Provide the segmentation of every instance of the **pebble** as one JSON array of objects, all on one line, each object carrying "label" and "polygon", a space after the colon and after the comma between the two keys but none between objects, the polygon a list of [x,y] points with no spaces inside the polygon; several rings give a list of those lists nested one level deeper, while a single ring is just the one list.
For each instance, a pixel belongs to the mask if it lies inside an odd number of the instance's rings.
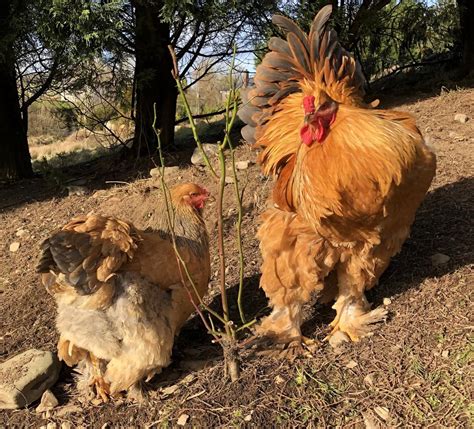
[{"label": "pebble", "polygon": [[13,242],[11,243],[9,248],[10,252],[17,252],[20,247],[20,243],[18,242]]},{"label": "pebble", "polygon": [[52,409],[58,406],[59,403],[57,399],[53,393],[48,389],[42,394],[41,401],[40,403],[36,409],[36,412],[39,413],[47,411]]},{"label": "pebble", "polygon": [[447,255],[441,253],[437,253],[431,256],[431,261],[434,266],[437,266],[445,264],[450,260],[450,257]]},{"label": "pebble", "polygon": [[27,233],[28,232],[24,229],[18,229],[15,234],[16,236],[21,238],[22,237],[26,235]]},{"label": "pebble", "polygon": [[469,119],[469,117],[465,114],[464,114],[459,113],[454,116],[454,120],[460,123],[466,123]]},{"label": "pebble", "polygon": [[178,419],[177,421],[177,425],[180,426],[185,426],[187,422],[189,419],[189,415],[187,414],[181,414]]},{"label": "pebble", "polygon": [[251,161],[245,160],[243,161],[237,161],[235,164],[236,169],[240,170],[244,170],[248,169],[250,162]]}]

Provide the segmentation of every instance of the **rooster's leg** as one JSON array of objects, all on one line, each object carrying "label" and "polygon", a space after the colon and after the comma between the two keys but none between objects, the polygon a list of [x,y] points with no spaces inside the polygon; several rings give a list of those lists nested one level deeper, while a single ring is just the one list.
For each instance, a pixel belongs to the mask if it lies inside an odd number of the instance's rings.
[{"label": "rooster's leg", "polygon": [[326,338],[332,345],[337,346],[340,342],[350,340],[356,342],[362,338],[372,335],[374,328],[374,324],[384,321],[387,315],[387,310],[382,307],[371,310],[370,306],[364,294],[364,290],[372,287],[375,282],[375,278],[367,276],[363,271],[354,269],[355,263],[340,267],[339,276],[339,292],[335,303],[332,308],[336,310],[336,317],[331,323],[332,330]]}]

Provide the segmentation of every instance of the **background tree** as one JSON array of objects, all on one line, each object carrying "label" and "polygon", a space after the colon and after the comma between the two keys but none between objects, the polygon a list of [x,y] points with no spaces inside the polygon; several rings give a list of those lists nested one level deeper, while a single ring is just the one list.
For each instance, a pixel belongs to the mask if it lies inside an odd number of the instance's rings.
[{"label": "background tree", "polygon": [[459,11],[462,49],[463,65],[464,72],[467,73],[474,69],[474,1],[470,0],[457,0],[458,9]]},{"label": "background tree", "polygon": [[26,2],[19,0],[6,0],[0,3],[0,124],[0,134],[2,140],[0,144],[0,179],[12,179],[20,177],[29,177],[33,174],[28,146],[27,136],[22,119],[16,81],[14,44],[18,33],[16,18],[25,10]]}]

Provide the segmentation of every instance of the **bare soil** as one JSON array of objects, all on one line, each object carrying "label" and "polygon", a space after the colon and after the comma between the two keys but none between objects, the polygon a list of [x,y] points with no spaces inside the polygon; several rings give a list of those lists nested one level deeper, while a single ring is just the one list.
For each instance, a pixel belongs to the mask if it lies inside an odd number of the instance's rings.
[{"label": "bare soil", "polygon": [[[242,353],[242,371],[240,380],[232,384],[225,374],[221,349],[213,343],[197,317],[191,318],[176,343],[173,365],[149,384],[149,404],[141,406],[121,400],[98,406],[82,402],[76,393],[72,370],[64,367],[59,381],[52,389],[61,406],[46,414],[36,414],[34,404],[26,409],[0,413],[0,425],[37,426],[68,421],[75,427],[130,426],[163,427],[176,426],[179,416],[188,414],[187,427],[216,427],[472,427],[474,415],[472,370],[474,347],[472,327],[474,212],[474,89],[449,90],[432,96],[411,94],[408,101],[392,100],[389,107],[410,111],[417,117],[420,128],[438,155],[438,172],[430,191],[417,216],[411,236],[369,297],[374,304],[388,304],[390,318],[372,337],[345,347],[338,355],[322,340],[335,313],[330,307],[317,304],[308,307],[303,333],[321,342],[313,357],[288,361]],[[149,164],[132,165],[116,157],[51,172],[44,177],[3,187],[0,194],[0,362],[32,347],[54,351],[57,339],[54,302],[41,285],[34,270],[40,242],[74,215],[93,211],[119,215],[139,224],[159,194],[157,181],[148,177]],[[245,307],[248,318],[259,317],[267,311],[265,297],[258,288],[260,257],[255,232],[272,183],[260,174],[258,165],[238,173],[241,183],[246,185],[244,197]],[[236,318],[237,253],[234,241],[235,212],[232,185],[227,185],[225,210],[228,280],[233,312]],[[203,169],[188,165],[190,151],[183,151],[170,161],[181,168],[169,175],[170,183],[192,180],[203,184],[215,192],[216,187]],[[215,207],[211,203],[206,216],[212,243],[216,241]],[[80,180],[90,191],[85,195],[67,195],[67,186]],[[219,309],[217,278],[213,275],[209,303]],[[246,146],[239,146],[237,154],[239,160],[255,160],[255,153]],[[431,257],[439,253],[449,256],[449,262],[434,266]],[[453,121],[456,113],[464,113],[471,119],[464,124]],[[212,246],[213,274],[218,270],[216,247]],[[11,242],[21,242],[18,252],[9,251]]]}]

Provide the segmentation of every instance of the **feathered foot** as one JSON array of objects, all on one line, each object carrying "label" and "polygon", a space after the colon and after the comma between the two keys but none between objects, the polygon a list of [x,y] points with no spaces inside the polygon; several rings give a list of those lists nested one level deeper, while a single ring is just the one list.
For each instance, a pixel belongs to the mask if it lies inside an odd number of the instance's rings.
[{"label": "feathered foot", "polygon": [[110,385],[104,380],[99,359],[95,357],[92,353],[89,353],[90,361],[92,365],[92,371],[93,371],[91,379],[89,381],[89,386],[93,386],[95,390],[96,399],[101,400],[105,403],[108,402],[110,394]]},{"label": "feathered foot", "polygon": [[388,313],[382,306],[370,311],[370,306],[365,299],[365,297],[358,299],[354,297],[339,297],[333,307],[337,312],[336,318],[332,321],[330,325],[333,329],[325,339],[329,341],[332,346],[336,346],[345,341],[350,340],[357,343],[361,338],[369,336],[373,334],[374,324],[380,322],[385,321]]}]

